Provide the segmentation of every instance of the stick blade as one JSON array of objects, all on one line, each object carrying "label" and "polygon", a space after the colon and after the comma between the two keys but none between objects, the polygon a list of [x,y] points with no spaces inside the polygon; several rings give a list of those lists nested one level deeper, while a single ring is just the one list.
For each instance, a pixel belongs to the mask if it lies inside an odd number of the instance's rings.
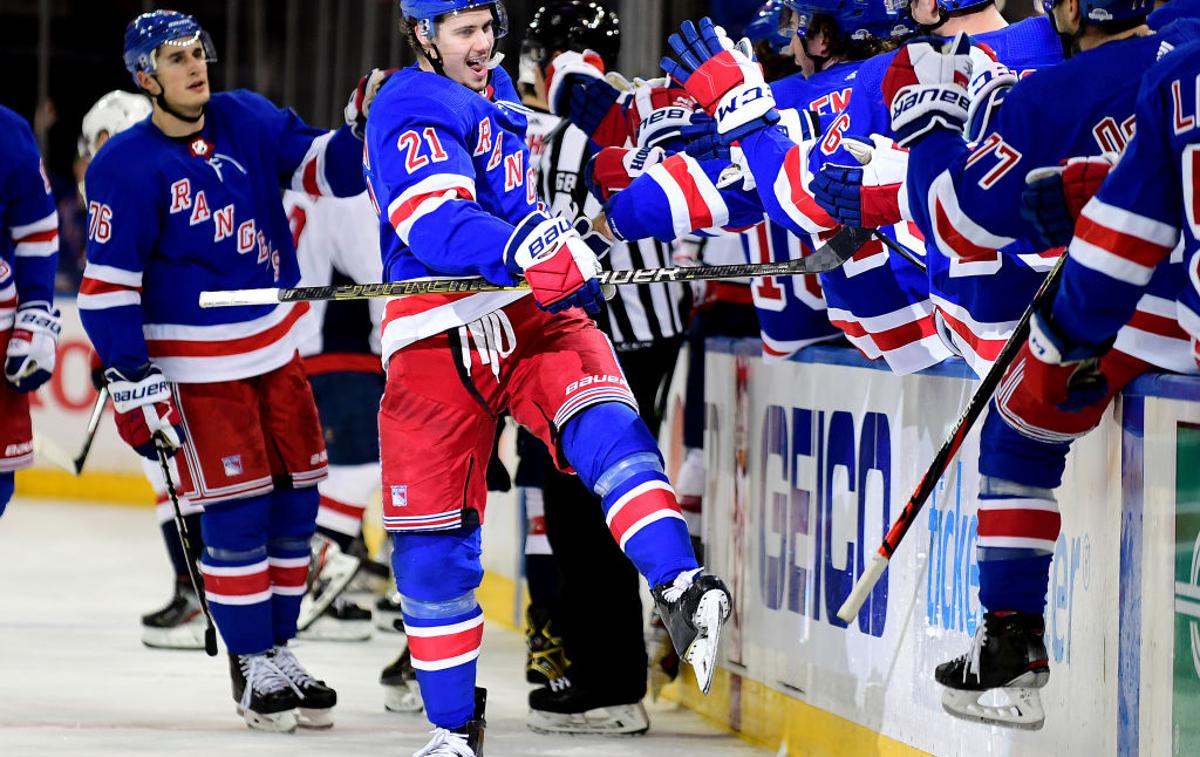
[{"label": "stick blade", "polygon": [[199,307],[204,308],[256,305],[278,304],[281,300],[279,288],[261,288],[257,289],[225,290],[202,291],[199,295]]},{"label": "stick blade", "polygon": [[843,226],[838,232],[812,254],[802,259],[805,273],[820,273],[835,270],[847,261],[865,244],[873,238],[874,230],[859,227]]}]

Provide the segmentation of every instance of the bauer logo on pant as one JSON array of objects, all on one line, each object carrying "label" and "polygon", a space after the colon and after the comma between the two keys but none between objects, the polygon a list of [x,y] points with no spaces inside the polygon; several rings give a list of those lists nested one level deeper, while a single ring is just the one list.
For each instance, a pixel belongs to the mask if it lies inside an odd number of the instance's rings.
[{"label": "bauer logo on pant", "polygon": [[407,485],[391,485],[391,495],[393,507],[407,507]]},{"label": "bauer logo on pant", "polygon": [[240,455],[232,455],[221,459],[225,475],[228,477],[240,476],[243,472],[243,465]]}]

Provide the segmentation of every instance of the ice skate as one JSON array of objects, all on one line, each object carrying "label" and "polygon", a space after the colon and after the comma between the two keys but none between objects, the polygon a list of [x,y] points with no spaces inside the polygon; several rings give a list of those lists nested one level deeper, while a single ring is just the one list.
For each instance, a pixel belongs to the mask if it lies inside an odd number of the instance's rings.
[{"label": "ice skate", "polygon": [[333,727],[333,709],[337,702],[337,695],[335,690],[309,674],[286,645],[278,645],[270,653],[271,660],[299,695],[298,708],[298,726],[317,729]]},{"label": "ice skate", "polygon": [[431,733],[431,739],[424,747],[414,753],[413,757],[483,757],[484,733],[486,726],[485,712],[487,691],[483,688],[475,687],[475,715],[462,729],[450,730],[436,727]]},{"label": "ice skate", "polygon": [[[983,626],[978,627],[970,653],[937,666],[934,679],[945,688],[942,699],[944,711],[956,717],[988,724],[1034,730],[1043,727],[1045,717],[1039,691],[1049,680],[1048,658],[1044,642],[1044,618],[1015,612],[985,614]],[[1000,699],[1007,697],[1007,703],[985,704],[981,702],[993,690]]]},{"label": "ice skate", "polygon": [[680,660],[665,626],[657,613],[652,613],[645,636],[648,658],[648,689],[653,701],[657,701],[663,688],[678,677]]},{"label": "ice skate", "polygon": [[373,614],[375,627],[380,630],[393,633],[403,633],[403,625],[400,600],[400,595],[396,593],[380,598],[376,603]]},{"label": "ice skate", "polygon": [[357,558],[342,552],[336,543],[320,534],[314,534],[312,541],[312,558],[309,574],[309,588],[302,600],[297,625],[299,631],[307,630],[347,587],[357,572],[360,562]]},{"label": "ice skate", "polygon": [[380,683],[385,690],[384,703],[385,709],[392,712],[415,713],[423,711],[423,701],[412,663],[410,653],[406,647],[397,659],[382,670],[380,677]]},{"label": "ice skate", "polygon": [[540,607],[530,605],[526,614],[527,625],[526,632],[527,649],[526,676],[527,682],[545,686],[551,684],[564,676],[568,664],[561,638],[552,632],[549,612]]},{"label": "ice skate", "polygon": [[552,734],[632,735],[645,733],[649,728],[648,717],[639,697],[623,697],[588,688],[574,686],[568,677],[561,677],[548,686],[532,691],[529,696],[530,711],[527,722],[529,729],[537,733]]},{"label": "ice skate", "polygon": [[344,594],[335,599],[325,612],[303,631],[297,634],[299,639],[316,641],[365,641],[370,639],[372,634],[372,612],[351,601]]},{"label": "ice skate", "polygon": [[700,568],[679,574],[671,584],[664,584],[654,587],[652,593],[658,611],[681,658],[693,666],[699,687],[706,696],[710,691],[715,672],[722,626],[729,616],[731,609],[731,597],[721,578],[703,573]]},{"label": "ice skate", "polygon": [[285,733],[294,732],[298,723],[297,707],[300,701],[300,693],[267,653],[246,655],[229,654],[233,697],[237,705],[237,711],[251,729]]},{"label": "ice skate", "polygon": [[206,624],[201,604],[188,579],[184,579],[175,583],[173,596],[167,605],[156,611],[142,616],[142,642],[146,647],[168,649],[203,649]]}]

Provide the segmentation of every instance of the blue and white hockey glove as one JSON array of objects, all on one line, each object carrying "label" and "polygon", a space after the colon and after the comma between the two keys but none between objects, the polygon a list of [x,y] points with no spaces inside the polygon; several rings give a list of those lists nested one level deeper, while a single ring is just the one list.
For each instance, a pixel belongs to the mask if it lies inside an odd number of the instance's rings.
[{"label": "blue and white hockey glove", "polygon": [[141,456],[151,460],[157,460],[156,441],[164,448],[168,455],[173,455],[181,445],[183,437],[181,416],[173,401],[170,386],[159,368],[150,362],[136,368],[110,367],[104,374],[114,407],[116,424],[120,437]]},{"label": "blue and white hockey glove", "polygon": [[855,166],[827,164],[811,179],[810,190],[817,203],[842,224],[865,228],[880,228],[901,222],[900,199],[906,175],[909,152],[898,148],[888,138],[873,134],[870,143],[846,137],[841,144],[861,165]]},{"label": "blue and white hockey glove", "polygon": [[45,383],[51,376],[56,364],[56,348],[61,329],[59,311],[46,301],[32,301],[20,305],[16,313],[14,325],[8,343],[5,364],[5,377],[17,392],[32,392]]},{"label": "blue and white hockey glove", "polygon": [[1074,235],[1075,226],[1084,206],[1099,190],[1101,185],[1119,158],[1119,153],[1104,153],[1098,156],[1070,158],[1059,165],[1034,169],[1026,174],[1026,187],[1022,195],[1022,216],[1035,227],[1047,247],[1066,247]]},{"label": "blue and white hockey glove", "polygon": [[688,125],[682,127],[680,135],[684,143],[684,151],[698,161],[717,160],[730,160],[730,146],[718,134],[716,121],[703,112],[696,112],[692,116]]},{"label": "blue and white hockey glove", "polygon": [[679,34],[672,34],[668,40],[679,61],[664,57],[659,63],[669,76],[683,84],[686,90],[717,123],[717,131],[723,141],[729,144],[780,120],[772,91],[765,81],[761,68],[756,61],[749,41],[744,39],[736,45],[721,28],[705,16],[697,27],[690,20],[684,21]]},{"label": "blue and white hockey glove", "polygon": [[913,39],[898,51],[885,74],[882,85],[883,97],[891,115],[891,126],[896,136],[896,144],[907,148],[934,129],[942,128],[961,133],[967,120],[970,98],[967,89],[971,74],[971,40],[964,32],[947,42],[930,36]]},{"label": "blue and white hockey glove", "polygon": [[1108,393],[1107,379],[1099,369],[1100,358],[1109,351],[1113,343],[1112,339],[1101,345],[1090,346],[1074,343],[1057,329],[1048,312],[1034,312],[1030,325],[1030,336],[1010,371],[1023,364],[1023,381],[1035,394],[1065,412],[1076,412],[1104,400]]},{"label": "blue and white hockey glove", "polygon": [[572,307],[582,307],[590,313],[598,313],[603,297],[596,275],[601,269],[596,253],[567,218],[548,215],[541,211],[533,211],[519,223],[505,245],[504,258],[508,270],[515,274],[523,274],[532,291],[537,306],[553,314]]},{"label": "blue and white hockey glove", "polygon": [[969,55],[971,62],[971,77],[968,87],[968,95],[970,99],[964,131],[964,138],[969,142],[978,142],[990,133],[991,127],[999,108],[1008,92],[1017,81],[1017,76],[1012,70],[998,60],[990,46],[982,43],[972,45]]}]

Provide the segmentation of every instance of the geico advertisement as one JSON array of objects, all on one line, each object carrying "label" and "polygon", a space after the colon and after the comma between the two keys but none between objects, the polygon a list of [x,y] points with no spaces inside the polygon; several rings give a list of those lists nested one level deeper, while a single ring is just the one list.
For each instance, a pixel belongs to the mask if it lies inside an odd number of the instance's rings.
[{"label": "geico advertisement", "polygon": [[706,489],[702,511],[707,564],[724,577],[735,594],[735,612],[725,640],[724,657],[728,668],[834,713],[936,754],[1037,753],[1060,746],[1113,752],[1115,703],[1110,671],[1115,664],[1117,561],[1096,558],[1120,553],[1120,498],[1119,427],[1110,413],[1101,427],[1076,448],[1058,496],[1065,520],[1051,567],[1045,635],[1053,672],[1044,696],[1047,727],[1036,734],[987,729],[945,716],[932,675],[935,665],[966,652],[981,620],[976,553],[979,429],[970,435],[859,615],[848,625],[835,615],[977,384],[964,378],[941,376],[900,377],[866,367],[792,362],[770,364],[726,350],[709,350],[706,359]]}]

